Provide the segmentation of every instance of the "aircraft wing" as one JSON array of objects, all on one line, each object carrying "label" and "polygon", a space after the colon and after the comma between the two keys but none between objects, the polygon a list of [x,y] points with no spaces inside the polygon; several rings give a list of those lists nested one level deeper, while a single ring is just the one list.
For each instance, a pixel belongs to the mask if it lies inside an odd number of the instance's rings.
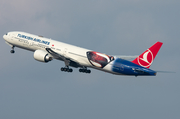
[{"label": "aircraft wing", "polygon": [[65,57],[62,55],[54,51],[50,48],[46,48],[46,51],[52,55],[55,59],[63,60],[65,63],[65,65],[69,65],[73,67],[77,67],[75,68],[82,66],[77,62],[79,61],[75,61],[75,60],[71,58]]},{"label": "aircraft wing", "polygon": [[65,57],[57,53],[50,48],[46,48],[46,51],[52,55],[55,59],[65,60]]},{"label": "aircraft wing", "polygon": [[132,60],[138,57],[138,55],[136,56],[130,56],[118,55],[113,56],[115,57],[127,60]]}]

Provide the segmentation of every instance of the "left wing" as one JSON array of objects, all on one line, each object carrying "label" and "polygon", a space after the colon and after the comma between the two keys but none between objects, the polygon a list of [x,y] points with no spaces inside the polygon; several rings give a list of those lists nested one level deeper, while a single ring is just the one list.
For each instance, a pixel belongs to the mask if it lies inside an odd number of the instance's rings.
[{"label": "left wing", "polygon": [[58,53],[57,53],[50,48],[46,48],[46,51],[52,55],[55,59],[63,60],[64,61],[66,66],[69,66],[76,67],[76,68],[81,66],[78,62],[71,58],[64,57],[64,56]]},{"label": "left wing", "polygon": [[65,60],[65,57],[57,53],[50,48],[46,48],[46,51],[52,55],[55,59],[64,60]]}]

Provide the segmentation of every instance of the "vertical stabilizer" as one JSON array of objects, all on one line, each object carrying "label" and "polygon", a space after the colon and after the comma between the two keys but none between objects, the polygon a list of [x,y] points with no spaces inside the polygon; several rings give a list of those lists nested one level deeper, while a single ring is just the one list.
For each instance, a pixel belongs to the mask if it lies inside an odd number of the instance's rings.
[{"label": "vertical stabilizer", "polygon": [[137,57],[137,58],[132,61],[134,63],[141,66],[148,68],[150,67],[157,54],[161,47],[163,43],[162,42],[158,42],[156,43],[148,49],[143,53]]}]

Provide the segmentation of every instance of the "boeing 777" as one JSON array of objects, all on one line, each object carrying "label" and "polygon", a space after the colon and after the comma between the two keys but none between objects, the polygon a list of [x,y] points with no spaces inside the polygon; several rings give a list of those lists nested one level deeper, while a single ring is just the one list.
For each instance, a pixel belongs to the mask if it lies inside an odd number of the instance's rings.
[{"label": "boeing 777", "polygon": [[[106,54],[87,49],[68,44],[57,41],[47,38],[23,32],[19,32],[15,31],[13,32],[9,32],[3,36],[4,39],[7,44],[12,47],[11,53],[15,53],[14,48],[16,47],[32,51],[34,52],[34,59],[38,61],[47,63],[53,59],[58,59],[56,60],[64,61],[65,65],[66,66],[61,68],[61,71],[68,72],[73,72],[73,69],[69,67],[79,68],[79,72],[87,73],[91,73],[91,69],[90,71],[89,68],[92,68],[110,73],[120,75],[142,76],[155,76],[157,72],[153,70],[149,69],[152,63],[163,43],[162,42],[158,42],[156,43],[140,55],[136,57],[132,56],[118,56],[106,55]],[[136,58],[132,61],[126,60],[130,58]]]}]

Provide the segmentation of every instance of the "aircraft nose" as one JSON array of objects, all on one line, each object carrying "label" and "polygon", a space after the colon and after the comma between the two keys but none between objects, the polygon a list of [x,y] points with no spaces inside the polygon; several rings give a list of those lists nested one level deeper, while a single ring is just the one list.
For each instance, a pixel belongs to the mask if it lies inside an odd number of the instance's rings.
[{"label": "aircraft nose", "polygon": [[3,35],[3,39],[5,40],[5,35]]},{"label": "aircraft nose", "polygon": [[7,40],[7,34],[4,34],[3,37],[4,40]]}]

